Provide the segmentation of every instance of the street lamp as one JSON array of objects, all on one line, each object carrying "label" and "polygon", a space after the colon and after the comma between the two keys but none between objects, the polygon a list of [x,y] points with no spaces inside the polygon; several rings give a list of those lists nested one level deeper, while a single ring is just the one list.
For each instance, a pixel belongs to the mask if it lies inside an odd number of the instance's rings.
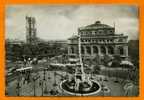
[{"label": "street lamp", "polygon": [[34,94],[32,95],[36,96],[36,88],[35,84],[36,80],[40,78],[40,77],[41,76],[37,75],[33,77],[33,79],[34,85],[33,83]]},{"label": "street lamp", "polygon": [[19,73],[18,72],[18,76],[16,89],[17,96],[20,96],[20,87],[21,89],[20,82],[20,78],[21,78]]},{"label": "street lamp", "polygon": [[105,74],[104,81],[108,81],[108,69],[106,69],[106,66],[104,66],[105,70]]},{"label": "street lamp", "polygon": [[50,80],[51,79],[50,74],[49,72],[48,74],[48,79]]},{"label": "street lamp", "polygon": [[44,69],[44,76],[43,81],[45,86],[44,93],[47,94],[48,92],[47,88],[46,77],[45,78],[46,71],[49,69]]},{"label": "street lamp", "polygon": [[53,95],[57,95],[59,93],[56,88],[57,87],[56,76],[56,72],[54,70],[54,79],[53,90],[52,90],[49,92]]},{"label": "street lamp", "polygon": [[53,86],[56,87],[57,86],[56,77],[56,72],[54,70],[54,82]]},{"label": "street lamp", "polygon": [[21,89],[20,85],[19,80],[16,87],[17,92],[17,96],[20,96],[20,87]]},{"label": "street lamp", "polygon": [[104,86],[103,79],[102,80],[102,86],[101,84],[102,90],[102,96],[105,96],[104,90]]}]

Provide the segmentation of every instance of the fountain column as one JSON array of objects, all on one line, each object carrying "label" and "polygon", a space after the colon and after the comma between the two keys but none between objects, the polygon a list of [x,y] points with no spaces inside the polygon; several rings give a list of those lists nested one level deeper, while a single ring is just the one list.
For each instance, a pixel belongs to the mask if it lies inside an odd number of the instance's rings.
[{"label": "fountain column", "polygon": [[79,34],[79,43],[78,41],[79,45],[78,43],[79,47],[79,57],[81,69],[82,75],[81,74],[82,78],[82,81],[85,81],[85,75],[83,65],[81,53],[81,36]]}]

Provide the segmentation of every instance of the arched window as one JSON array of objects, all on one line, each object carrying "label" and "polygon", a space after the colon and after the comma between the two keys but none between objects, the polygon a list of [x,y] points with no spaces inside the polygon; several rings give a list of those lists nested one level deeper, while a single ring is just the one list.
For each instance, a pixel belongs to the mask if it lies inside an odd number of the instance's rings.
[{"label": "arched window", "polygon": [[93,53],[96,54],[98,53],[98,49],[97,46],[93,46]]},{"label": "arched window", "polygon": [[84,47],[82,45],[81,49],[81,53],[84,54]]},{"label": "arched window", "polygon": [[71,52],[73,55],[74,51],[74,47],[71,47]]},{"label": "arched window", "polygon": [[103,46],[101,46],[101,53],[106,54],[106,48]]},{"label": "arched window", "polygon": [[91,54],[91,49],[88,45],[86,48],[87,53],[90,54]]},{"label": "arched window", "polygon": [[112,46],[108,46],[108,53],[110,54],[114,54],[114,48]]},{"label": "arched window", "polygon": [[121,47],[119,47],[119,51],[120,55],[123,55],[124,53],[124,49],[121,45]]}]

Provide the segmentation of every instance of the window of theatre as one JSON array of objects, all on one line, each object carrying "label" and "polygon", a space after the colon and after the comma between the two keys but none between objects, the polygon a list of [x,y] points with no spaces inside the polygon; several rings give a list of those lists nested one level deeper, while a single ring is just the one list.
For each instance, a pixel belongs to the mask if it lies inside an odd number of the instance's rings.
[{"label": "window of theatre", "polygon": [[103,43],[104,43],[104,40],[100,41]]},{"label": "window of theatre", "polygon": [[103,34],[103,30],[99,30],[98,32],[99,34]]},{"label": "window of theatre", "polygon": [[84,35],[84,32],[82,31],[79,33],[82,35]]},{"label": "window of theatre", "polygon": [[97,31],[95,31],[95,35],[97,35]]},{"label": "window of theatre", "polygon": [[118,42],[123,42],[123,39],[119,39]]},{"label": "window of theatre", "polygon": [[100,50],[101,48],[101,53],[104,54],[106,54],[106,48],[104,46],[101,46]]},{"label": "window of theatre", "polygon": [[84,40],[81,40],[81,42],[84,42]]},{"label": "window of theatre", "polygon": [[108,33],[109,34],[113,34],[113,30],[109,30]]},{"label": "window of theatre", "polygon": [[86,46],[86,50],[88,54],[91,54],[91,50],[90,46]]},{"label": "window of theatre", "polygon": [[84,31],[84,34],[87,35],[87,31]]},{"label": "window of theatre", "polygon": [[93,43],[95,43],[95,40],[92,40]]},{"label": "window of theatre", "polygon": [[84,54],[84,48],[85,47],[81,46],[81,53]]},{"label": "window of theatre", "polygon": [[111,30],[110,33],[113,33],[113,30]]},{"label": "window of theatre", "polygon": [[119,54],[122,55],[124,54],[124,49],[121,45],[119,48]]},{"label": "window of theatre", "polygon": [[98,41],[100,40],[95,40],[96,43],[100,42]]},{"label": "window of theatre", "polygon": [[100,43],[103,41],[100,39],[99,42]]},{"label": "window of theatre", "polygon": [[108,53],[110,54],[114,54],[114,48],[112,46],[108,46]]},{"label": "window of theatre", "polygon": [[107,39],[105,39],[104,42],[107,43]]},{"label": "window of theatre", "polygon": [[92,35],[95,35],[95,31],[92,31]]},{"label": "window of theatre", "polygon": [[86,35],[86,33],[87,32],[83,31],[83,35]]},{"label": "window of theatre", "polygon": [[89,35],[92,35],[92,33],[93,32],[89,31]]},{"label": "window of theatre", "polygon": [[74,47],[71,47],[71,52],[73,55],[74,51]]},{"label": "window of theatre", "polygon": [[93,46],[93,53],[96,54],[98,53],[98,49],[97,46]]}]

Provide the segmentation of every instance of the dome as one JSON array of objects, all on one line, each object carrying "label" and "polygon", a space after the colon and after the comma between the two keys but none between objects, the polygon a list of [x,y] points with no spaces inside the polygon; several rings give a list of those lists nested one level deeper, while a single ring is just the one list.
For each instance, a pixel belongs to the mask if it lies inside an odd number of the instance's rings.
[{"label": "dome", "polygon": [[97,21],[93,24],[91,24],[84,27],[79,28],[80,30],[93,29],[108,28],[112,28],[114,27],[104,24],[103,24],[99,21]]}]

